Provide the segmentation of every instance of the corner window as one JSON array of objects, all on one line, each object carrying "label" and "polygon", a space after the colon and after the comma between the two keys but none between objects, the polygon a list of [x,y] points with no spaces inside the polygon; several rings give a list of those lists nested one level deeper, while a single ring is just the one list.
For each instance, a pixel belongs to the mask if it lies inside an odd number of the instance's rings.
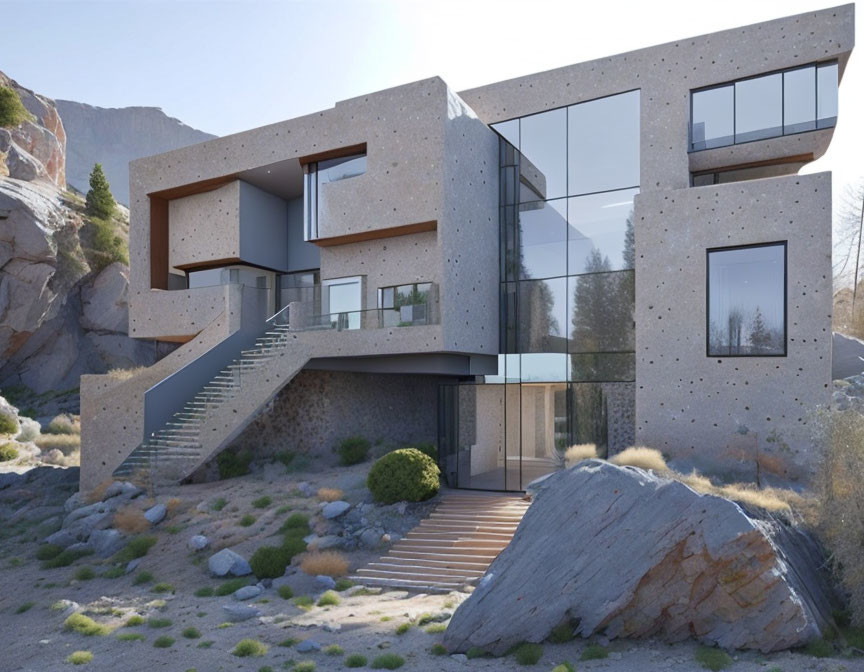
[{"label": "corner window", "polygon": [[366,152],[309,163],[305,165],[304,186],[304,242],[319,239],[319,215],[322,203],[321,186],[330,183],[340,181],[361,175],[366,172],[367,158]]},{"label": "corner window", "polygon": [[707,253],[707,355],[714,357],[743,356],[786,356],[786,242],[746,246],[709,249]]},{"label": "corner window", "polygon": [[416,283],[397,286],[378,288],[378,304],[381,327],[413,326],[431,324],[430,308],[432,287],[432,283]]}]

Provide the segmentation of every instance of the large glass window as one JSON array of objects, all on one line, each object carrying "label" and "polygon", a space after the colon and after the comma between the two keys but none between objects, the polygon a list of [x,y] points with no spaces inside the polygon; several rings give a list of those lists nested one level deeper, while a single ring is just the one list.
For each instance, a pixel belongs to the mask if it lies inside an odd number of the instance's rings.
[{"label": "large glass window", "polygon": [[559,199],[551,201],[541,201],[519,205],[519,227],[518,232],[521,248],[519,275],[520,279],[535,279],[549,277],[563,276],[567,274],[567,199]]},{"label": "large glass window", "polygon": [[414,283],[404,285],[379,288],[378,293],[378,304],[381,326],[388,327],[425,325],[430,323],[431,283]]},{"label": "large glass window", "polygon": [[310,163],[305,166],[304,185],[304,241],[319,239],[319,223],[321,207],[321,186],[328,183],[339,181],[364,174],[366,170],[366,152]]},{"label": "large glass window", "polygon": [[691,150],[696,151],[829,127],[836,125],[837,108],[838,64],[834,62],[795,68],[691,92]]},{"label": "large glass window", "polygon": [[530,177],[529,181],[532,188],[519,200],[546,200],[566,196],[567,154],[567,110],[562,108],[521,118],[520,145],[522,174]]},{"label": "large glass window", "polygon": [[707,302],[708,327],[707,346],[709,356],[784,356],[786,352],[786,242],[768,244],[707,250],[708,291]]},{"label": "large glass window", "polygon": [[566,352],[567,331],[566,322],[567,281],[565,277],[545,280],[520,281],[518,289],[518,311],[519,351],[523,353],[561,353]]},{"label": "large glass window", "polygon": [[634,268],[633,200],[639,189],[629,189],[568,199],[568,273],[572,275]]},{"label": "large glass window", "polygon": [[331,328],[344,329],[359,329],[361,323],[362,297],[362,284],[360,276],[356,276],[322,281],[322,306],[321,325]]}]

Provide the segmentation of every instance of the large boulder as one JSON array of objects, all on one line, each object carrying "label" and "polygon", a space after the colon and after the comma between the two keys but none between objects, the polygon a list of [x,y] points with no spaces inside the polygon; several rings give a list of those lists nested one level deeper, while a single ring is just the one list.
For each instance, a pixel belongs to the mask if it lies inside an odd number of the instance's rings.
[{"label": "large boulder", "polygon": [[534,498],[509,546],[496,558],[474,592],[457,609],[445,635],[444,645],[451,651],[465,651],[474,646],[499,655],[521,641],[544,641],[554,627],[571,622],[576,633],[586,637],[602,632],[607,638],[658,638],[671,643],[689,638],[731,649],[756,649],[767,652],[803,645],[831,626],[832,594],[820,568],[824,559],[817,544],[799,528],[767,516],[759,517],[725,498],[697,493],[684,484],[643,470],[592,460],[554,474],[537,486]]}]

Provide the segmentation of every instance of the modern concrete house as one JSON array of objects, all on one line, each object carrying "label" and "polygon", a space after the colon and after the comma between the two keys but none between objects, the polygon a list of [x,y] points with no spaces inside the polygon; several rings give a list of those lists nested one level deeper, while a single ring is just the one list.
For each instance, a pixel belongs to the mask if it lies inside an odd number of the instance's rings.
[{"label": "modern concrete house", "polygon": [[561,466],[566,446],[590,442],[607,456],[634,444],[657,448],[682,467],[693,465],[711,474],[806,479],[813,459],[810,428],[813,410],[831,400],[831,174],[798,174],[827,150],[837,119],[837,90],[855,39],[851,4],[572,65],[457,93],[436,77],[338,103],[331,109],[131,163],[131,236],[130,336],[181,343],[171,355],[126,380],[94,375],[82,378],[82,487],[139,470],[173,480],[189,478],[225,449],[328,451],[343,437],[357,434],[388,443],[437,442],[442,473],[451,486],[512,491]]}]

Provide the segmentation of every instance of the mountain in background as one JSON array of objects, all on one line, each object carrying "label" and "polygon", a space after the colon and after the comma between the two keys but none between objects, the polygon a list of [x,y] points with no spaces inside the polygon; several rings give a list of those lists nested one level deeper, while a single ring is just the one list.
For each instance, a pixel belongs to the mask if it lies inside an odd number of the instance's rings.
[{"label": "mountain in background", "polygon": [[95,163],[101,163],[116,200],[125,205],[129,205],[129,184],[128,165],[130,161],[212,139],[216,136],[194,129],[167,115],[159,108],[151,107],[103,108],[67,100],[55,100],[66,134],[66,181],[79,192],[86,193],[89,188],[89,175]]}]

